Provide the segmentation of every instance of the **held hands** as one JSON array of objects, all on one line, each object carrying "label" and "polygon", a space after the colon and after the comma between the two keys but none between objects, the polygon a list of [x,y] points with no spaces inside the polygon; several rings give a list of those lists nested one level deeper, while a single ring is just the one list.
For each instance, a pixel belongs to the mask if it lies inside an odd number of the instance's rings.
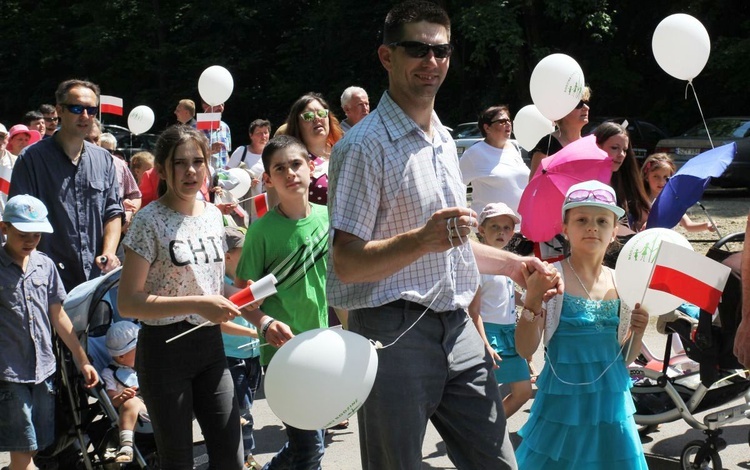
[{"label": "held hands", "polygon": [[451,248],[468,243],[472,228],[477,227],[477,215],[473,210],[465,208],[455,207],[442,209],[433,214],[425,225],[420,230],[420,235],[419,239],[425,252],[430,253],[434,253],[443,252]]},{"label": "held hands", "polygon": [[554,266],[535,257],[525,257],[518,263],[517,268],[520,268],[523,280],[527,290],[527,303],[531,303],[530,300],[538,301],[536,300],[546,301],[558,294],[562,294],[564,287],[560,274]]},{"label": "held hands", "polygon": [[200,296],[200,301],[198,311],[197,313],[213,323],[221,323],[229,321],[238,316],[240,316],[240,312],[236,305],[221,295]]},{"label": "held hands", "polygon": [[99,377],[97,372],[95,368],[90,364],[84,364],[80,369],[84,379],[84,384],[85,388],[89,389],[95,386],[99,381]]},{"label": "held hands", "polygon": [[649,313],[645,309],[641,308],[641,304],[636,304],[635,306],[636,308],[632,310],[631,315],[631,329],[634,335],[643,335],[648,324],[649,318]]}]

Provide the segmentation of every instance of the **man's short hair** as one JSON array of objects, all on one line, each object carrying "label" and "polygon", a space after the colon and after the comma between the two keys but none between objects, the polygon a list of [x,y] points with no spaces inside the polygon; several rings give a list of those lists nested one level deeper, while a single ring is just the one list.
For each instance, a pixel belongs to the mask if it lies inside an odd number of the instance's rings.
[{"label": "man's short hair", "polygon": [[340,100],[342,108],[347,105],[352,98],[355,94],[363,94],[366,96],[368,96],[366,91],[363,88],[355,86],[351,86],[346,88],[342,94]]},{"label": "man's short hair", "polygon": [[56,112],[55,106],[51,104],[42,104],[41,106],[40,104],[38,111],[42,114],[51,114]]},{"label": "man's short hair", "polygon": [[196,112],[196,108],[195,103],[193,100],[187,99],[183,99],[178,102],[178,106],[180,106],[190,112],[192,118],[193,117],[194,117]]},{"label": "man's short hair", "polygon": [[111,145],[113,149],[116,149],[117,145],[117,141],[116,137],[112,134],[108,132],[105,132],[100,135],[99,143],[103,148],[102,144],[107,143]]},{"label": "man's short hair", "polygon": [[249,128],[249,134],[251,134],[252,135],[255,129],[261,127],[268,127],[270,132],[271,127],[271,123],[269,120],[263,119],[255,119],[250,123]]},{"label": "man's short hair", "polygon": [[94,92],[97,100],[97,105],[100,95],[100,90],[99,86],[89,81],[77,79],[70,79],[60,83],[55,93],[56,103],[59,104],[64,104],[67,98],[68,93],[72,88],[81,87],[88,88]]},{"label": "man's short hair", "polygon": [[383,44],[387,45],[402,40],[404,32],[403,25],[423,21],[444,26],[448,34],[448,39],[450,39],[450,20],[445,10],[439,6],[431,2],[423,0],[409,0],[393,7],[386,16],[383,32]]},{"label": "man's short hair", "polygon": [[36,121],[41,119],[45,119],[41,112],[35,111],[30,111],[26,113],[25,113],[21,121],[21,123],[27,126],[29,126],[31,122]]}]

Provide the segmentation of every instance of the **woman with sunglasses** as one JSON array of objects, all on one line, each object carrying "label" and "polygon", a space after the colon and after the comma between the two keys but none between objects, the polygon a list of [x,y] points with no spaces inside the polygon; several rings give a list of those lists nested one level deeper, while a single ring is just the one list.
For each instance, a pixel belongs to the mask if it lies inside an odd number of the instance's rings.
[{"label": "woman with sunglasses", "polygon": [[300,97],[292,106],[286,121],[286,134],[294,137],[303,142],[315,167],[311,183],[309,198],[310,202],[323,205],[327,204],[328,178],[328,160],[333,146],[343,135],[338,119],[333,115],[327,102],[320,94],[311,92]]},{"label": "woman with sunglasses", "polygon": [[478,124],[481,133],[485,139],[473,145],[463,153],[459,162],[464,184],[473,186],[471,207],[478,215],[488,203],[502,202],[509,206],[516,213],[522,193],[528,182],[529,170],[522,158],[520,146],[510,140],[512,129],[509,110],[506,105],[490,106],[479,115]]},{"label": "woman with sunglasses", "polygon": [[590,108],[589,103],[591,92],[590,87],[584,87],[581,99],[576,107],[565,116],[555,122],[557,129],[552,133],[542,138],[530,152],[531,156],[530,173],[529,180],[533,177],[542,159],[557,152],[569,144],[581,138],[581,130],[588,122]]}]

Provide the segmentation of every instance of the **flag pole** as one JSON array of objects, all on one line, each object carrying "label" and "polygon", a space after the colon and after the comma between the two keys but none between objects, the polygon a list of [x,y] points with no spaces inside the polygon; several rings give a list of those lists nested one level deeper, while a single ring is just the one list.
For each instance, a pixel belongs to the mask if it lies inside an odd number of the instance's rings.
[{"label": "flag pole", "polygon": [[[659,242],[659,248],[653,258],[653,261],[650,273],[641,300],[638,305],[642,306],[649,288],[653,275],[656,265],[656,260],[661,249],[661,241]],[[628,342],[628,347],[624,358],[626,362],[630,354],[633,339],[633,335],[632,328],[629,329],[631,333],[630,338]]]}]

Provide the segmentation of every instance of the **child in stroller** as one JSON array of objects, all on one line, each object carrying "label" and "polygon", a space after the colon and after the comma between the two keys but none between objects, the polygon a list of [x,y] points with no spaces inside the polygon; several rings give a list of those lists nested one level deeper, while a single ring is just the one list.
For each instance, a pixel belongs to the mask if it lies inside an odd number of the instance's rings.
[{"label": "child in stroller", "polygon": [[115,457],[115,463],[130,463],[133,458],[134,429],[139,418],[148,421],[148,415],[145,404],[138,394],[138,381],[136,373],[133,368],[135,364],[135,353],[139,328],[135,323],[128,321],[120,321],[111,325],[106,335],[106,347],[113,361],[100,373],[105,385],[106,392],[119,414],[118,426],[119,426],[120,447]]},{"label": "child in stroller", "polygon": [[[682,419],[695,429],[703,430],[706,436],[705,441],[696,440],[688,443],[681,452],[681,469],[704,468],[721,469],[720,451],[726,447],[726,443],[721,437],[722,427],[745,417],[750,417],[750,381],[733,353],[734,337],[741,319],[742,295],[739,272],[733,271],[723,292],[717,315],[702,310],[697,320],[683,314],[669,313],[658,319],[657,327],[660,332],[668,334],[663,357],[657,364],[633,364],[630,369],[631,379],[635,382],[631,391],[636,408],[635,421],[646,432],[653,430],[660,424]],[[671,348],[672,333],[678,334],[684,345],[686,358],[699,364],[698,372],[681,372],[672,366],[686,359],[673,357]],[[733,254],[723,248],[730,242],[742,242],[745,233],[738,233],[722,238],[706,254],[712,259],[730,265],[727,261]],[[744,397],[744,403],[710,413],[700,422],[694,414],[723,406],[740,397]]]}]

